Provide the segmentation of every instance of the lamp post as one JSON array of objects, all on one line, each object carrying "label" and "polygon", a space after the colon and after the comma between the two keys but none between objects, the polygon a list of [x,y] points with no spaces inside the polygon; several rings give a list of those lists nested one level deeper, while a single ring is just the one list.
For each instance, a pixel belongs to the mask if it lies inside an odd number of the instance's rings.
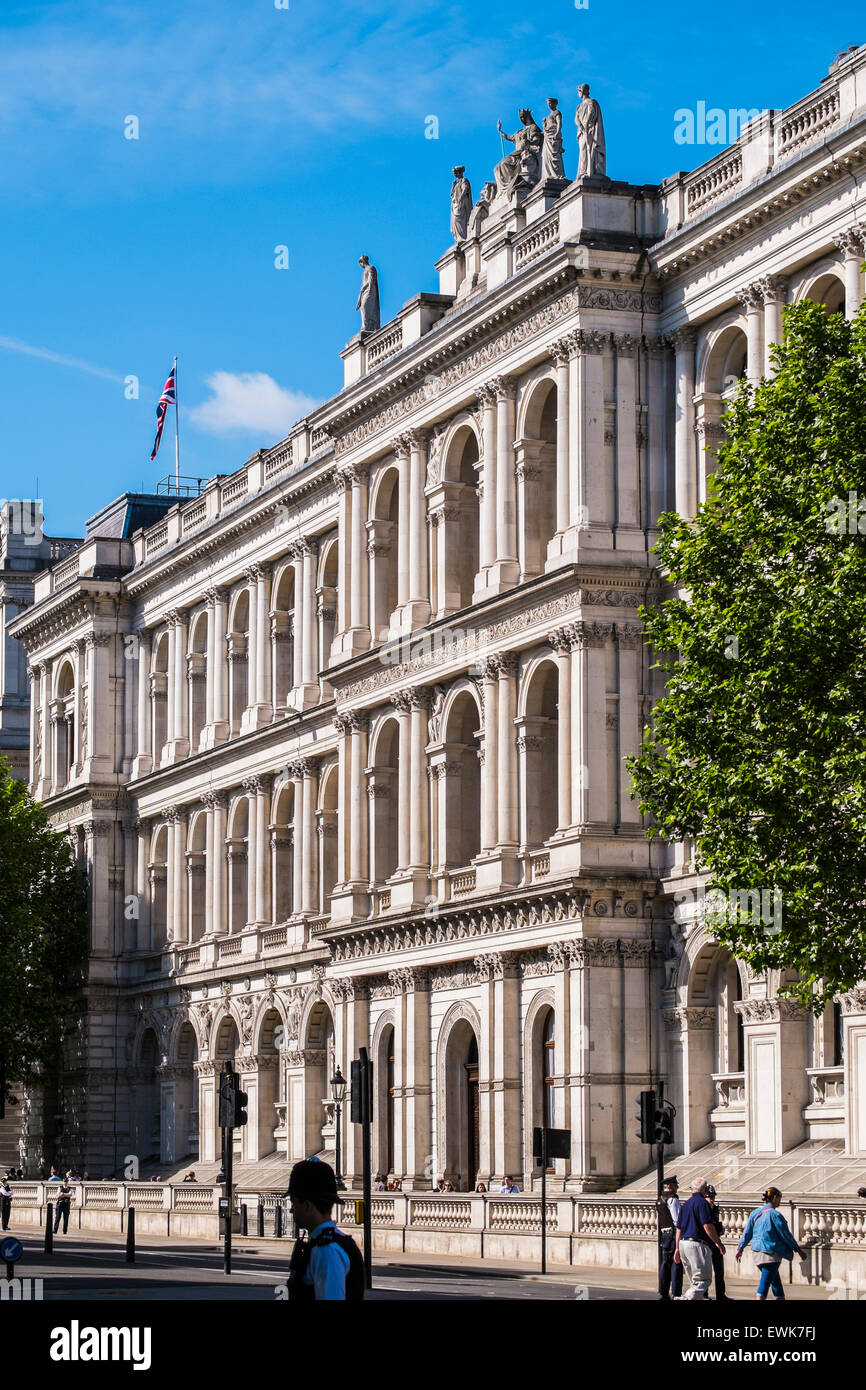
[{"label": "lamp post", "polygon": [[345,1098],[347,1083],[338,1065],[331,1080],[332,1095],[335,1103],[336,1133],[335,1174],[337,1190],[345,1190],[345,1185],[342,1179],[341,1162],[341,1119],[342,1105]]}]

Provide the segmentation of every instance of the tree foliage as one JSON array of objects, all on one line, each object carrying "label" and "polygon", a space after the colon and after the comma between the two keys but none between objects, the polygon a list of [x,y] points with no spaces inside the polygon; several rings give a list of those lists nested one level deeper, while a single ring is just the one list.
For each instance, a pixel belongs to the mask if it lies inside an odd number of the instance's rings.
[{"label": "tree foliage", "polygon": [[8,764],[0,758],[0,1056],[4,1060],[7,1091],[11,1083],[26,1081],[55,1061],[63,1027],[81,972],[87,945],[86,885],[66,836],[53,830],[42,805],[32,800],[24,784],[10,776]]},{"label": "tree foliage", "polygon": [[675,592],[642,616],[667,683],[640,752],[629,764],[640,806],[654,819],[650,834],[694,838],[695,864],[726,897],[749,890],[781,893],[781,921],[754,921],[730,909],[713,918],[713,935],[759,973],[772,968],[797,972],[800,982],[789,990],[815,1010],[866,976],[866,357],[866,307],[852,323],[807,301],[785,311],[785,344],[775,351],[776,375],[753,388],[743,384],[726,416],[727,436],[707,501],[692,524],[670,512],[661,519],[657,556]]}]

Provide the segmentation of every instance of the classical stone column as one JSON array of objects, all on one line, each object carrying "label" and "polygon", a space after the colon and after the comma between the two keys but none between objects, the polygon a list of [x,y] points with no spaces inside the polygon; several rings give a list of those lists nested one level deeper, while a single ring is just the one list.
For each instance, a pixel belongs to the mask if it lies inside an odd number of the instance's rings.
[{"label": "classical stone column", "polygon": [[429,622],[431,613],[429,590],[425,489],[427,458],[427,434],[415,428],[405,436],[409,447],[409,552],[408,556],[409,584],[405,630],[413,630]]},{"label": "classical stone column", "polygon": [[40,774],[41,748],[41,727],[40,666],[29,664],[27,668],[30,685],[30,708],[29,769],[28,786],[32,795],[36,796],[36,781]]},{"label": "classical stone column", "polygon": [[480,808],[480,833],[481,849],[483,853],[494,852],[498,837],[498,683],[499,669],[495,657],[484,661],[482,690],[483,694],[483,742],[481,767]]},{"label": "classical stone column", "polygon": [[614,504],[616,523],[616,550],[642,551],[645,547],[641,513],[640,456],[643,445],[642,410],[637,395],[637,360],[640,349],[640,340],[631,333],[615,333],[612,337],[615,354],[616,386],[616,425],[614,487]]},{"label": "classical stone column", "polygon": [[747,349],[746,377],[753,384],[757,384],[761,377],[764,361],[763,338],[763,317],[764,297],[759,282],[743,287],[738,293],[738,297],[746,312],[746,327]]},{"label": "classical stone column", "polygon": [[348,716],[350,727],[350,820],[349,879],[351,883],[361,885],[366,890],[370,877],[368,857],[366,790],[364,772],[367,762],[368,717],[363,712],[354,712]]},{"label": "classical stone column", "polygon": [[866,989],[861,985],[843,994],[840,1001],[841,1005],[844,1047],[844,1094],[846,1098],[846,1120],[845,1151],[846,1155],[862,1157],[866,1154]]},{"label": "classical stone column", "polygon": [[416,1191],[430,1190],[432,1183],[427,1164],[432,1132],[432,1094],[430,1060],[430,992],[428,971],[422,968],[403,967],[389,972],[389,980],[400,992],[396,1034],[397,1060],[397,1082],[402,1093],[403,1147],[402,1173],[405,1188]]},{"label": "classical stone column", "polygon": [[493,383],[496,393],[497,422],[496,427],[496,560],[490,571],[488,587],[498,592],[519,582],[519,566],[517,554],[516,515],[516,493],[513,455],[516,381],[500,376]]},{"label": "classical stone column", "polygon": [[866,251],[866,225],[858,224],[842,232],[834,238],[834,245],[843,252],[845,291],[845,312],[847,318],[852,319],[860,308],[863,298],[863,276],[862,265]]},{"label": "classical stone column", "polygon": [[257,921],[257,871],[263,849],[259,842],[259,828],[256,804],[261,785],[260,777],[252,777],[243,780],[243,789],[248,798],[247,815],[247,844],[246,848],[247,868],[247,893],[246,924],[251,925]]},{"label": "classical stone column", "polygon": [[350,510],[351,537],[350,541],[349,610],[349,622],[347,654],[366,650],[370,645],[369,600],[367,565],[365,558],[366,544],[366,526],[368,507],[368,475],[366,469],[356,466],[344,471],[348,483],[351,487]]},{"label": "classical stone column", "polygon": [[215,851],[214,846],[214,802],[216,793],[204,793],[201,799],[202,803],[205,808],[205,857],[204,924],[203,935],[209,935],[212,931],[212,911],[214,888]]},{"label": "classical stone column", "polygon": [[615,763],[616,767],[617,825],[623,829],[628,828],[640,832],[641,816],[637,800],[632,800],[627,789],[630,782],[625,766],[625,759],[638,753],[642,738],[641,707],[641,672],[643,636],[641,625],[629,623],[616,623],[615,630],[617,653],[619,698],[615,731],[616,740]]},{"label": "classical stone column", "polygon": [[256,779],[255,802],[256,831],[255,848],[255,859],[250,864],[250,872],[254,867],[255,885],[255,921],[257,926],[265,926],[271,919],[269,902],[272,885],[269,872],[268,837],[268,805],[270,797],[269,778],[260,777]]},{"label": "classical stone column", "polygon": [[135,893],[138,901],[138,913],[135,949],[142,951],[148,949],[151,943],[151,903],[148,889],[149,885],[148,863],[151,826],[147,819],[138,819],[133,823],[136,839]]},{"label": "classical stone column", "polygon": [[[482,1043],[488,1065],[479,1067],[479,1088],[484,1084],[487,1092],[487,1112],[489,1128],[489,1165],[490,1181],[495,1186],[504,1176],[522,1173],[520,1117],[521,1093],[520,1057],[520,985],[516,956],[504,953],[492,953],[476,957],[474,963],[482,988],[482,1021],[487,1023]],[[487,1072],[486,1081],[482,1083],[482,1072]]]},{"label": "classical stone column", "polygon": [[399,736],[398,749],[398,872],[405,871],[409,866],[411,859],[411,837],[410,799],[412,782],[411,775],[411,742],[410,713],[411,705],[409,692],[403,691],[392,696],[391,701],[397,712]]},{"label": "classical stone column", "polygon": [[678,513],[688,521],[696,514],[696,481],[693,400],[695,392],[695,328],[684,326],[674,332],[676,397],[675,438],[675,506]]},{"label": "classical stone column", "polygon": [[52,730],[49,711],[50,688],[52,676],[51,664],[39,663],[39,733],[38,737],[39,757],[39,767],[35,792],[36,799],[45,800],[49,795],[52,782],[52,768],[53,750],[51,746],[51,736]]},{"label": "classical stone column", "polygon": [[319,695],[317,674],[316,645],[316,600],[315,596],[316,564],[318,546],[316,540],[308,539],[301,543],[303,547],[303,588],[302,611],[303,635],[303,702],[305,706],[317,703]]},{"label": "classical stone column", "polygon": [[85,697],[86,643],[80,640],[74,643],[75,660],[74,714],[73,735],[70,751],[71,773],[75,777],[82,771],[87,745],[87,706]]},{"label": "classical stone column", "polygon": [[403,436],[395,440],[394,445],[398,477],[398,537],[397,608],[399,612],[398,630],[403,630],[404,620],[403,613],[409,597],[410,575],[410,547],[409,542],[410,520],[410,496],[411,492],[408,437]]},{"label": "classical stone column", "polygon": [[571,694],[572,802],[572,822],[585,828],[592,824],[607,826],[606,704],[605,646],[612,633],[612,624],[581,622],[573,624],[573,648]]},{"label": "classical stone column", "polygon": [[411,784],[410,801],[410,868],[428,875],[430,866],[428,841],[429,825],[428,787],[426,750],[428,726],[429,690],[421,686],[407,692],[410,710],[410,780]]},{"label": "classical stone column", "polygon": [[517,849],[517,764],[516,735],[514,722],[516,715],[516,681],[517,655],[509,652],[496,656],[498,675],[498,832],[497,843],[500,850],[513,851]]},{"label": "classical stone column", "polygon": [[298,763],[303,779],[303,839],[304,849],[302,911],[311,914],[318,912],[317,894],[318,872],[318,842],[315,807],[316,795],[316,771],[314,765],[305,759],[301,759]]},{"label": "classical stone column", "polygon": [[210,794],[213,813],[213,863],[211,917],[210,929],[214,935],[224,934],[227,929],[226,862],[226,819],[227,801],[224,793]]},{"label": "classical stone column", "polygon": [[209,717],[205,740],[205,747],[213,747],[227,739],[229,731],[227,712],[227,671],[226,648],[227,594],[225,590],[215,587],[208,590],[206,596],[210,612],[208,626],[208,661],[207,668]]},{"label": "classical stone column", "polygon": [[497,478],[496,473],[496,394],[492,384],[487,384],[478,390],[476,398],[481,410],[481,472],[479,488],[480,516],[479,555],[479,571],[475,583],[475,598],[487,587],[488,574],[496,559]]},{"label": "classical stone column", "polygon": [[[248,663],[249,680],[248,707],[246,728],[253,729],[267,725],[273,718],[273,708],[271,691],[271,656],[269,612],[270,608],[270,566],[255,563],[247,572],[250,578],[250,611],[251,615]],[[253,611],[256,619],[253,624]]]},{"label": "classical stone column", "polygon": [[176,807],[167,807],[165,813],[169,829],[168,835],[166,901],[167,939],[169,943],[178,943],[186,940],[185,923],[185,861],[186,815],[183,809]]},{"label": "classical stone column", "polygon": [[[557,537],[562,537],[567,531],[571,523],[570,496],[570,473],[569,364],[573,343],[572,338],[566,337],[551,345],[550,351],[556,367],[557,408],[556,435],[556,517]],[[552,554],[557,555],[562,552],[561,542],[558,548],[553,549]],[[550,543],[549,549],[554,546],[555,537]]]},{"label": "classical stone column", "polygon": [[[351,557],[351,523],[350,482],[346,471],[336,471],[335,478],[338,496],[338,565],[337,610],[335,646],[339,642],[339,651],[345,650],[347,641],[346,631],[349,626],[349,581]],[[297,635],[301,631],[296,612],[296,656],[297,652]],[[296,602],[299,590],[296,570],[296,582],[295,586]],[[295,686],[301,684],[296,675]]]},{"label": "classical stone column", "polygon": [[572,759],[571,716],[572,712],[571,689],[571,652],[573,633],[568,627],[551,632],[548,639],[556,654],[558,678],[557,767],[557,823],[559,832],[565,832],[572,823],[572,794],[571,783]]},{"label": "classical stone column", "polygon": [[112,635],[108,633],[93,633],[86,638],[86,656],[88,695],[88,715],[83,737],[86,741],[87,754],[84,775],[89,780],[95,774],[112,772],[112,760],[109,750],[109,737],[113,734],[114,720],[105,713],[113,710],[113,694],[109,664],[109,652],[112,642]]},{"label": "classical stone column", "polygon": [[656,524],[659,516],[669,508],[667,473],[667,444],[666,439],[667,417],[666,367],[669,350],[667,339],[657,334],[647,340],[649,384],[647,497],[646,520],[652,545],[657,535]]},{"label": "classical stone column", "polygon": [[152,735],[149,677],[152,650],[151,633],[145,628],[138,633],[138,658],[136,666],[137,684],[137,703],[136,707],[137,735],[137,751],[133,764],[132,775],[134,779],[147,775],[153,768],[153,758],[151,745]]},{"label": "classical stone column", "polygon": [[786,300],[787,282],[783,275],[771,275],[761,278],[757,283],[762,295],[764,314],[763,332],[764,344],[763,374],[768,378],[776,373],[771,360],[771,349],[773,345],[781,344],[783,340],[782,311]]},{"label": "classical stone column", "polygon": [[609,466],[605,462],[605,399],[604,354],[609,345],[609,339],[602,332],[581,330],[574,335],[574,354],[571,360],[570,383],[570,504],[573,527],[583,533],[580,537],[580,547],[609,549],[613,542],[613,512],[610,500],[612,485]]},{"label": "classical stone column", "polygon": [[293,790],[293,830],[292,863],[293,880],[292,891],[292,915],[296,915],[303,910],[304,892],[304,861],[307,832],[304,817],[304,775],[302,762],[293,762],[289,769],[292,778]]}]

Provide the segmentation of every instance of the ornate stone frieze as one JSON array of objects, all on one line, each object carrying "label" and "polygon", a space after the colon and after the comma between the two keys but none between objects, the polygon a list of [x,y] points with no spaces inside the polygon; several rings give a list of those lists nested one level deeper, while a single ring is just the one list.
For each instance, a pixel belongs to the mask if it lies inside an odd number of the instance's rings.
[{"label": "ornate stone frieze", "polygon": [[[479,325],[478,333],[485,335],[479,345],[416,387],[343,432],[336,440],[335,453],[338,458],[376,435],[396,428],[430,399],[469,378],[479,374],[524,342],[557,326],[580,308],[639,311],[642,307],[652,314],[661,308],[661,295],[652,292],[611,288],[601,285],[580,284],[555,300],[544,305],[497,334],[490,334],[489,324]],[[581,331],[573,335],[574,350],[580,352],[599,352],[603,350],[603,334],[597,331]],[[474,392],[481,405],[489,403],[485,384]],[[436,387],[432,394],[428,383],[431,379]]]},{"label": "ornate stone frieze", "polygon": [[735,1002],[733,1007],[742,1018],[744,1024],[767,1022],[792,1021],[805,1020],[809,1013],[793,1000],[786,998],[774,998],[772,999],[750,999]]},{"label": "ornate stone frieze", "polygon": [[858,1014],[866,1013],[866,987],[858,986],[838,996],[843,1015]]},{"label": "ornate stone frieze", "polygon": [[716,1010],[710,1007],[684,1006],[675,1008],[663,1009],[662,1018],[665,1028],[670,1030],[693,1031],[709,1031],[715,1026]]}]

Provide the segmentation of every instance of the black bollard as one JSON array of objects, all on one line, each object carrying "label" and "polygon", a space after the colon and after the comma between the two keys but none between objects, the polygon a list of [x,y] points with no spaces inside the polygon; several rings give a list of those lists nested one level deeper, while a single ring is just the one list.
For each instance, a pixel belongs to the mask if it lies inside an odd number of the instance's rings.
[{"label": "black bollard", "polygon": [[282,1219],[283,1214],[282,1209],[282,1204],[279,1200],[275,1205],[274,1226],[274,1233],[276,1237],[282,1237],[283,1232],[282,1227],[283,1224]]},{"label": "black bollard", "polygon": [[53,1203],[48,1202],[46,1208],[46,1223],[44,1241],[44,1253],[49,1254],[53,1253]]},{"label": "black bollard", "polygon": [[260,1198],[257,1205],[257,1235],[260,1237],[264,1237],[264,1205]]},{"label": "black bollard", "polygon": [[241,1235],[245,1237],[248,1235],[248,1207],[246,1202],[241,1204]]},{"label": "black bollard", "polygon": [[127,1211],[126,1264],[135,1264],[135,1206],[130,1206]]}]

